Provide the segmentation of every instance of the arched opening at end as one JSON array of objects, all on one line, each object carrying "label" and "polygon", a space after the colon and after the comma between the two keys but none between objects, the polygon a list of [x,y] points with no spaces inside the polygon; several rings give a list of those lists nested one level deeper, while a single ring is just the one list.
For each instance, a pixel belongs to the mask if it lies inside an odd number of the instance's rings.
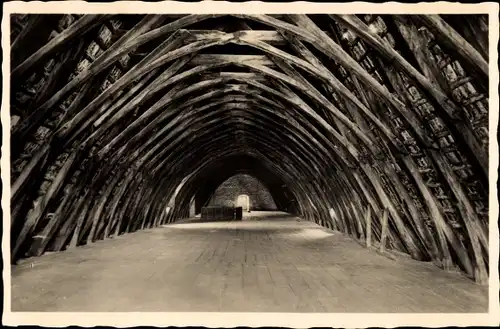
[{"label": "arched opening at end", "polygon": [[237,198],[235,204],[236,207],[241,207],[243,211],[248,212],[250,212],[250,199],[248,195],[246,194],[239,194]]},{"label": "arched opening at end", "polygon": [[208,206],[215,206],[242,207],[244,212],[255,211],[277,211],[278,209],[273,196],[266,185],[258,179],[253,176],[246,173],[239,173],[229,178],[220,185],[216,189],[209,200]]}]

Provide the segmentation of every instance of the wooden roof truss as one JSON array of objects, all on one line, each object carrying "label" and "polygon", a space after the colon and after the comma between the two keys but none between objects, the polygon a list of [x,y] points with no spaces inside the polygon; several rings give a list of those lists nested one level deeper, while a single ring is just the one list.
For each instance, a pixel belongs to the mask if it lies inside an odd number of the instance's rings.
[{"label": "wooden roof truss", "polygon": [[[488,72],[487,23],[482,15],[469,15],[462,26],[450,15],[70,15],[12,15],[11,128],[12,256],[39,255],[48,250],[56,251],[131,231],[166,223],[188,215],[189,202],[204,182],[215,188],[222,180],[211,178],[221,165],[242,156],[258,160],[276,186],[286,186],[302,216],[365,241],[368,235],[375,244],[410,254],[415,259],[432,261],[446,270],[456,266],[478,282],[486,282],[488,259]],[[168,214],[164,209],[183,177],[188,177],[177,197],[178,203]],[[227,167],[229,173],[239,169]]]}]

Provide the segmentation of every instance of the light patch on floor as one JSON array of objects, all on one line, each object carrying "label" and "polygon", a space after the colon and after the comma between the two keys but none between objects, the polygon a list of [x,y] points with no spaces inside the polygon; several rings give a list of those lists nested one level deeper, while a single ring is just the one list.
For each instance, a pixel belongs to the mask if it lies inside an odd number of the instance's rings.
[{"label": "light patch on floor", "polygon": [[302,239],[312,240],[317,239],[328,238],[335,234],[333,231],[328,231],[320,229],[303,229],[298,232],[290,233],[285,233],[286,236],[292,239],[299,239],[304,240]]}]

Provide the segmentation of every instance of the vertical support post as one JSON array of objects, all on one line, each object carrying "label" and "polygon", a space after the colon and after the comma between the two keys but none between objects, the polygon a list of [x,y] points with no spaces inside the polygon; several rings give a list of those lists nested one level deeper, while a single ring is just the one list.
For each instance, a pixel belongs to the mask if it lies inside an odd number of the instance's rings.
[{"label": "vertical support post", "polygon": [[382,222],[382,227],[380,243],[380,251],[383,252],[385,251],[386,240],[388,232],[388,209],[386,208],[383,209]]},{"label": "vertical support post", "polygon": [[366,214],[365,212],[366,230],[366,244],[368,248],[370,248],[372,244],[372,230],[371,226],[372,226],[371,205],[367,205]]},{"label": "vertical support post", "polygon": [[329,213],[332,225],[332,229],[335,230],[339,231],[338,225],[337,222],[337,218],[336,218],[334,209],[331,206],[329,209]]},{"label": "vertical support post", "polygon": [[351,202],[351,207],[353,211],[353,215],[355,216],[357,226],[359,234],[359,238],[362,242],[365,238],[365,236],[363,226],[361,221],[362,221],[361,217],[354,204],[352,203]]}]

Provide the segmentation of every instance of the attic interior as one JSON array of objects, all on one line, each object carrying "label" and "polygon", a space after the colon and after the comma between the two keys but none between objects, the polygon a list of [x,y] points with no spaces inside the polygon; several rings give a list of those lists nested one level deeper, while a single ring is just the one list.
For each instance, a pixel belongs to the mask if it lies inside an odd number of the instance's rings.
[{"label": "attic interior", "polygon": [[255,177],[267,187],[278,209],[364,242],[369,236],[373,245],[384,243],[384,248],[404,253],[416,260],[432,263],[445,270],[457,269],[480,285],[488,282],[488,146],[488,54],[488,15],[350,15],[336,14],[230,15],[16,14],[11,18],[11,261],[91,244],[100,240],[187,219],[193,201],[202,206],[225,180],[241,172]]}]

